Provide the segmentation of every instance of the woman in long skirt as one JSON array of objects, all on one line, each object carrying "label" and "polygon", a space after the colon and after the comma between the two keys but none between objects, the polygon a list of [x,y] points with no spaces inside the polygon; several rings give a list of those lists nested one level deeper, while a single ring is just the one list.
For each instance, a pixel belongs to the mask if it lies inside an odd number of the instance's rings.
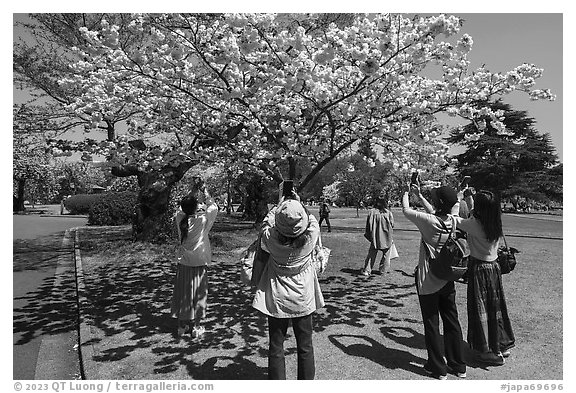
[{"label": "woman in long skirt", "polygon": [[470,258],[468,274],[467,306],[469,323],[467,340],[470,347],[476,351],[479,361],[492,365],[501,365],[505,363],[504,359],[510,355],[510,349],[514,347],[515,340],[507,308],[502,282],[501,274],[497,259],[497,253],[502,230],[500,203],[495,194],[489,191],[480,191],[472,196],[469,191],[466,200],[471,211],[471,217],[467,219],[457,218],[457,227],[467,232],[467,238],[470,249]]},{"label": "woman in long skirt", "polygon": [[201,325],[206,313],[208,292],[208,283],[207,266],[211,259],[211,249],[208,234],[216,219],[218,208],[204,187],[202,187],[205,200],[205,204],[200,204],[195,191],[183,198],[180,204],[181,209],[177,213],[175,219],[179,238],[178,263],[171,305],[171,315],[178,320],[178,337],[189,331],[193,337],[201,337],[206,329]]}]

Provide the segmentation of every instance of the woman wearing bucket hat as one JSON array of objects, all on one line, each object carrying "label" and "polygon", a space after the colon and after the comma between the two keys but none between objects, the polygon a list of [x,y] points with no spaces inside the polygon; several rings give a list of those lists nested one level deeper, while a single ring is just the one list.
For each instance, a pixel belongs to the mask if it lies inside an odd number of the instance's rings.
[{"label": "woman wearing bucket hat", "polygon": [[268,379],[286,379],[284,351],[284,343],[289,323],[291,320],[297,344],[298,379],[314,379],[315,371],[314,352],[312,342],[312,315],[318,309],[324,306],[324,301],[319,284],[316,270],[312,262],[312,251],[318,240],[320,230],[318,222],[314,216],[310,214],[296,196],[296,199],[286,199],[281,201],[278,206],[272,208],[264,220],[262,231],[262,248],[271,254],[259,281],[253,303],[253,307],[268,316],[269,334]]},{"label": "woman wearing bucket hat", "polygon": [[[415,271],[416,286],[423,320],[428,359],[423,368],[438,379],[447,379],[448,368],[460,378],[466,378],[466,365],[464,361],[462,333],[455,300],[455,289],[454,282],[439,279],[430,272],[427,256],[428,252],[436,254],[441,246],[440,242],[441,234],[445,233],[440,220],[448,227],[452,227],[452,219],[448,216],[458,211],[458,197],[456,191],[447,186],[437,187],[431,190],[432,198],[432,204],[427,201],[421,193],[419,184],[413,184],[405,189],[402,199],[403,213],[407,219],[416,225],[421,234],[421,238],[418,264]],[[419,198],[427,212],[420,212],[409,207],[409,189]],[[439,324],[440,316],[443,323],[443,344],[442,346]]]}]

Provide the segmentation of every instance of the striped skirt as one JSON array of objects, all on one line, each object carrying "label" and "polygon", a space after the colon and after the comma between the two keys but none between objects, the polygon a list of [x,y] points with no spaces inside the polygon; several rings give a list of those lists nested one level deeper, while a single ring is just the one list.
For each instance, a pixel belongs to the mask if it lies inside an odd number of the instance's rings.
[{"label": "striped skirt", "polygon": [[173,295],[171,303],[171,316],[183,321],[189,321],[198,322],[205,317],[207,305],[208,289],[208,279],[206,266],[189,266],[178,264],[174,285]]},{"label": "striped skirt", "polygon": [[471,257],[468,272],[467,300],[468,322],[468,329],[467,340],[470,347],[480,352],[490,352],[497,353],[514,347],[515,340],[507,310],[499,265],[496,261],[492,262],[482,261]]}]

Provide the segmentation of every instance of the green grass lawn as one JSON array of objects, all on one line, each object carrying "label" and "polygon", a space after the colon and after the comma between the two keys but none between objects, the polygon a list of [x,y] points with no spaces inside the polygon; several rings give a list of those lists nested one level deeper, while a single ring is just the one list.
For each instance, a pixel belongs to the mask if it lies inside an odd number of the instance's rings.
[{"label": "green grass lawn", "polygon": [[[261,379],[266,377],[267,353],[267,336],[266,319],[250,308],[251,290],[240,283],[238,263],[243,250],[257,235],[248,223],[236,225],[219,220],[212,234],[213,262],[210,268],[209,310],[206,325],[208,333],[202,341],[174,338],[174,322],[168,315],[175,266],[173,245],[158,246],[130,242],[128,229],[83,228],[80,234],[82,259],[88,302],[82,309],[92,335],[81,339],[93,345],[94,353],[85,363],[88,378],[113,379]],[[320,280],[327,305],[316,314],[314,342],[316,357],[317,379],[389,379],[402,380],[429,379],[421,369],[426,357],[421,319],[412,273],[417,260],[419,235],[398,209],[394,210],[396,221],[395,239],[400,257],[392,261],[391,272],[384,276],[361,277],[356,274],[362,266],[368,247],[363,235],[365,212],[334,208],[332,216],[333,233],[322,232],[324,244],[332,249],[330,264]],[[504,277],[504,286],[517,344],[505,366],[484,368],[469,359],[468,380],[558,380],[563,378],[562,283],[562,218],[533,215],[505,215],[503,220],[509,243],[522,251],[516,270]],[[464,337],[466,341],[466,286],[457,282],[457,300]],[[296,371],[295,339],[291,337],[286,341],[288,377],[294,379]]]}]

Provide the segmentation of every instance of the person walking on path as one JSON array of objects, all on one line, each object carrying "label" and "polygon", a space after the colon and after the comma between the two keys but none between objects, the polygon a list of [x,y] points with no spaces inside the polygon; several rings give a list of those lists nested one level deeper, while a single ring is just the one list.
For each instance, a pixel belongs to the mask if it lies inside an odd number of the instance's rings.
[{"label": "person walking on path", "polygon": [[331,226],[329,217],[330,215],[330,201],[327,199],[320,203],[319,214],[320,219],[319,222],[319,227],[321,228],[322,223],[325,219],[328,228],[328,232],[331,232]]},{"label": "person walking on path", "polygon": [[492,365],[503,365],[506,357],[510,355],[510,349],[515,346],[515,340],[507,308],[502,282],[500,269],[497,261],[499,241],[503,234],[502,227],[500,202],[493,192],[481,190],[473,195],[466,195],[466,201],[471,210],[471,217],[467,219],[457,218],[456,222],[458,228],[466,232],[470,251],[467,292],[468,329],[467,340],[470,347],[476,351],[479,361]]},{"label": "person walking on path", "polygon": [[208,293],[208,283],[207,266],[211,260],[211,247],[208,235],[215,221],[218,212],[218,208],[203,184],[199,183],[199,187],[201,191],[200,197],[204,199],[204,203],[200,203],[195,190],[183,198],[175,219],[179,241],[178,256],[178,262],[171,304],[171,315],[178,320],[177,335],[181,336],[188,332],[194,337],[199,337],[203,335],[205,330],[201,323],[206,313]]},{"label": "person walking on path", "polygon": [[[404,190],[402,198],[403,215],[410,221],[415,224],[421,234],[421,238],[418,264],[415,270],[415,280],[423,321],[428,359],[423,368],[434,377],[442,380],[447,379],[447,371],[451,371],[461,378],[466,378],[466,365],[464,361],[462,333],[455,299],[456,293],[453,281],[442,280],[433,275],[429,268],[429,261],[428,254],[436,256],[441,247],[441,235],[445,233],[441,221],[450,229],[452,221],[449,215],[458,202],[456,191],[446,186],[439,187],[432,190],[432,205],[421,195],[419,184],[414,184]],[[409,189],[417,196],[427,212],[416,211],[410,207]],[[444,346],[442,345],[438,318],[442,318]]]},{"label": "person walking on path", "polygon": [[277,207],[273,207],[265,218],[262,229],[262,248],[271,255],[264,268],[258,284],[252,306],[268,317],[269,338],[268,379],[286,379],[284,344],[289,323],[291,321],[297,345],[297,379],[314,380],[315,372],[315,364],[312,337],[313,328],[312,315],[325,304],[318,280],[317,273],[312,261],[311,255],[320,235],[319,225],[315,217],[307,211],[295,194],[293,199],[283,199]]},{"label": "person walking on path", "polygon": [[382,256],[379,267],[380,274],[384,274],[390,267],[391,248],[393,245],[393,236],[394,218],[392,213],[388,208],[388,200],[380,196],[375,202],[374,208],[369,211],[366,221],[366,225],[364,237],[370,242],[369,249],[362,269],[361,274],[365,276],[370,276],[373,268],[375,264],[378,252],[382,252]]}]

